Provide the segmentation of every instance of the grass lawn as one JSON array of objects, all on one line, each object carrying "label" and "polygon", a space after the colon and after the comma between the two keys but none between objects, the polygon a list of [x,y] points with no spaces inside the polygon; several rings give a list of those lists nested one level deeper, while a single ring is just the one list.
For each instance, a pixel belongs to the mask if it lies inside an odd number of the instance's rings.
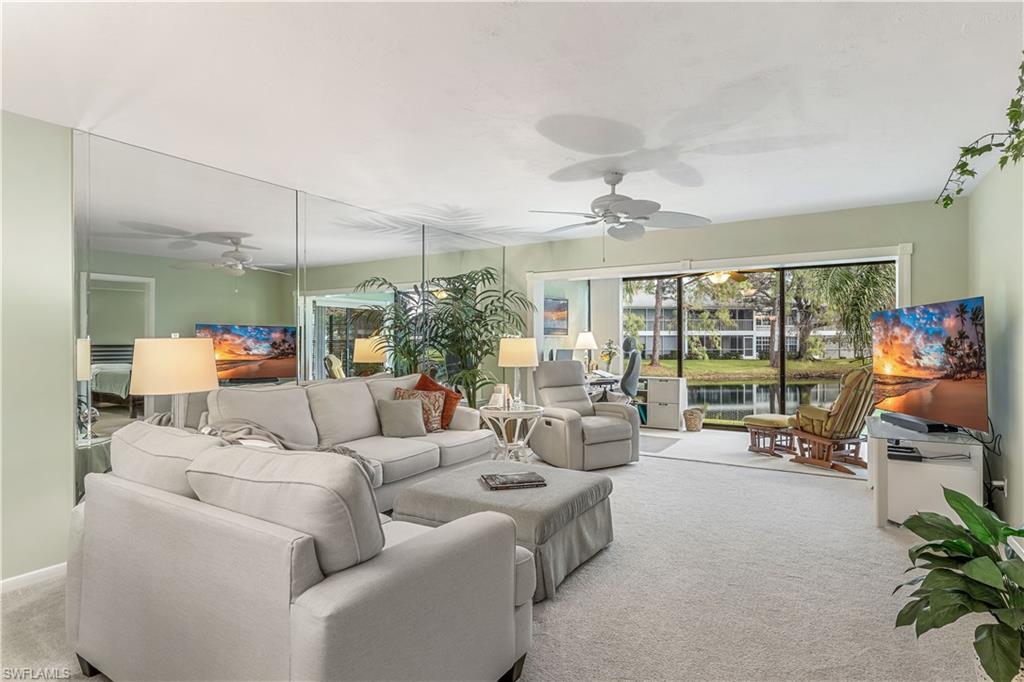
[{"label": "grass lawn", "polygon": [[[771,383],[777,381],[778,369],[770,367],[768,360],[753,360],[733,359],[719,360],[685,360],[684,365],[684,374],[688,380],[696,382],[722,383],[737,382],[760,382]],[[837,379],[850,370],[862,365],[859,360],[836,359],[824,360],[788,360],[786,364],[788,381],[831,379]],[[676,376],[678,360],[660,360],[660,367],[651,367],[649,363],[642,365],[641,376]]]}]

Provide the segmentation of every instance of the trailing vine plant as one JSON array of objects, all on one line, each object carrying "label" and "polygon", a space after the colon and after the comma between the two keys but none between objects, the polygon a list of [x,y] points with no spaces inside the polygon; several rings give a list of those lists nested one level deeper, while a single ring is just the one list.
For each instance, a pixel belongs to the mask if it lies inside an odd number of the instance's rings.
[{"label": "trailing vine plant", "polygon": [[963,193],[965,183],[971,178],[976,177],[977,173],[972,167],[972,162],[977,158],[997,150],[1001,153],[998,163],[1000,169],[1004,168],[1009,162],[1018,163],[1024,155],[1024,130],[1021,125],[1024,121],[1024,109],[1021,104],[1024,97],[1024,60],[1018,70],[1018,84],[1013,98],[1010,102],[1006,114],[1009,126],[1007,131],[987,133],[970,144],[961,148],[958,160],[951,171],[944,187],[935,203],[947,208],[952,205],[957,197]]}]

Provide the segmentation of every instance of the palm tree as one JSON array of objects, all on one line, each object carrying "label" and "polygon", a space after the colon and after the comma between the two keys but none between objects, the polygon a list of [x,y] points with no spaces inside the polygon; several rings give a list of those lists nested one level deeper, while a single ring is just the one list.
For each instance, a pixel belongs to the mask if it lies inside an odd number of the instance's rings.
[{"label": "palm tree", "polygon": [[885,263],[823,268],[813,270],[816,282],[830,309],[835,310],[842,331],[853,347],[856,358],[863,359],[869,355],[872,339],[870,317],[873,312],[890,308],[895,305],[895,264]]}]

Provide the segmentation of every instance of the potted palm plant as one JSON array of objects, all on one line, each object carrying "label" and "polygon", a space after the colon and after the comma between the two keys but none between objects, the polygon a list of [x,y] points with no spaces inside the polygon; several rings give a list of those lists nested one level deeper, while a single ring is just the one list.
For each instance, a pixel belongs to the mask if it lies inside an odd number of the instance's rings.
[{"label": "potted palm plant", "polygon": [[974,648],[982,669],[994,682],[1007,682],[1021,676],[1022,645],[1024,641],[1024,563],[1007,544],[1008,537],[1024,535],[1024,528],[1011,527],[991,511],[977,504],[964,494],[944,488],[945,500],[965,525],[961,525],[938,513],[920,512],[909,517],[903,525],[924,541],[910,548],[908,553],[912,566],[906,571],[921,570],[925,572],[898,586],[893,594],[905,587],[913,588],[910,599],[896,617],[896,627],[913,626],[918,637],[930,630],[944,627],[971,613],[988,613],[994,621],[981,624],[975,629]]},{"label": "potted palm plant", "polygon": [[524,315],[535,307],[523,292],[500,287],[500,274],[492,266],[452,276],[436,277],[410,289],[403,289],[384,278],[376,277],[360,283],[358,290],[387,290],[394,296],[391,303],[367,308],[379,316],[380,327],[377,332],[391,356],[396,375],[439,368],[448,383],[462,392],[470,406],[476,407],[483,389],[497,381],[483,366],[485,360],[496,355],[499,341],[503,335],[521,333],[526,327]]}]

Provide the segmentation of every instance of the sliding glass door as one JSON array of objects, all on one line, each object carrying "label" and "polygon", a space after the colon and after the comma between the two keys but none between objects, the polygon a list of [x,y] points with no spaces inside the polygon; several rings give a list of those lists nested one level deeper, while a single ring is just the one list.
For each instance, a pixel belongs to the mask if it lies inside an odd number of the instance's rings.
[{"label": "sliding glass door", "polygon": [[785,271],[786,306],[791,322],[791,347],[786,357],[784,378],[787,389],[786,400],[787,409],[791,414],[800,405],[829,406],[838,396],[842,375],[871,361],[870,313],[895,307],[895,266],[892,262],[863,264],[789,269]]},{"label": "sliding glass door", "polygon": [[843,373],[870,360],[869,313],[895,305],[895,264],[885,263],[716,272],[623,280],[623,335],[636,338],[643,358],[641,375],[686,377],[689,405],[706,407],[706,424],[731,427],[740,426],[744,416],[765,413],[793,413],[799,404],[828,405],[835,399]]}]

